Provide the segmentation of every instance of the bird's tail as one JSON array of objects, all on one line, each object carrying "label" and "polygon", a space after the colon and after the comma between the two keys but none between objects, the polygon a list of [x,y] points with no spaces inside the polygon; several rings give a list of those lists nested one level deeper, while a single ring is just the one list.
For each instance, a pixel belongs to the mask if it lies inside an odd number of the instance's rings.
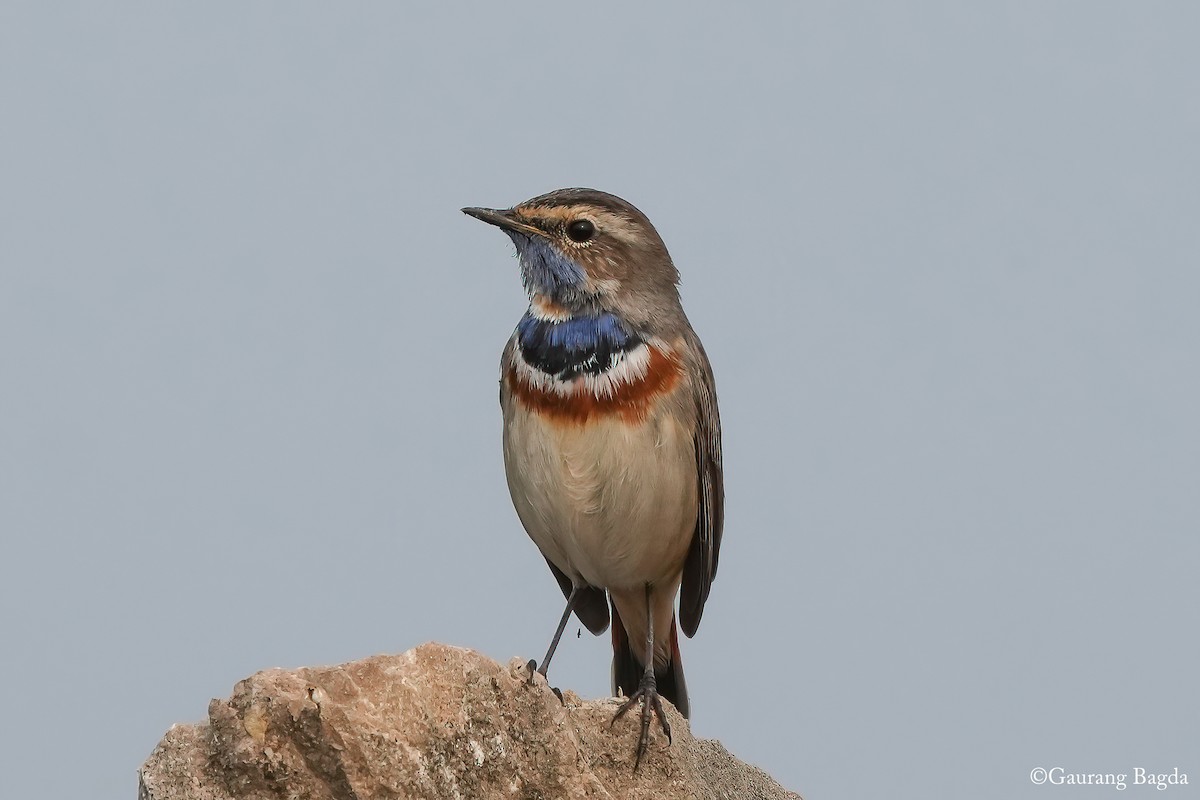
[{"label": "bird's tail", "polygon": [[[612,604],[612,642],[614,651],[612,673],[614,694],[619,692],[628,697],[638,690],[645,667],[631,647],[628,635],[615,606]],[[681,662],[675,618],[672,617],[670,634],[671,662],[664,668],[655,670],[656,689],[659,695],[672,703],[685,718],[689,718],[689,702]]]}]

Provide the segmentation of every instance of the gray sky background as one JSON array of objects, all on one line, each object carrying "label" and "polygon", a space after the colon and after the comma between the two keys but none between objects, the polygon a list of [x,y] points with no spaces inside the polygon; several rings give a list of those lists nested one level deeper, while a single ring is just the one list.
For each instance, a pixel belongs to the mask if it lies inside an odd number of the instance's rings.
[{"label": "gray sky background", "polygon": [[[507,238],[457,212],[462,205],[506,206],[558,186],[596,186],[632,200],[657,224],[683,275],[684,303],[714,362],[724,423],[728,513],[721,568],[697,639],[682,642],[697,735],[713,737],[808,798],[1109,797],[1113,789],[1031,786],[1034,766],[1082,771],[1185,770],[1200,785],[1200,581],[1200,89],[1200,10],[1188,3],[776,4],[703,11],[693,4],[9,3],[0,8],[0,502],[4,797],[133,797],[136,769],[171,722],[197,720],[241,678],[265,667],[335,663],[439,639],[499,658],[540,657],[562,607],[558,588],[512,511],[503,479],[496,391],[498,353],[526,305]],[[608,693],[608,637],[566,640],[552,682],[592,697]]]}]

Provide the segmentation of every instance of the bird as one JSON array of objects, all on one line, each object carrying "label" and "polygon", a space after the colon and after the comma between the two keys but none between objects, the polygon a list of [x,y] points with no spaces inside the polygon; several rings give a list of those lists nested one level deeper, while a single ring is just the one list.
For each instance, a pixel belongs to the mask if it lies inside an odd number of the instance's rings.
[{"label": "bird", "polygon": [[540,195],[507,209],[464,207],[463,213],[501,229],[514,243],[529,304],[502,352],[500,375],[504,465],[511,499],[525,531],[540,550],[566,598],[566,606],[540,667],[532,660],[528,668],[545,676],[571,613],[596,636],[612,623],[612,693],[626,696],[610,724],[641,702],[635,772],[648,748],[653,711],[669,743],[672,733],[659,698],[670,700],[686,719],[691,715],[675,623],[691,638],[697,632],[716,572],[725,518],[721,432],[713,372],[706,353],[681,306],[678,272],[660,235],[645,214],[620,197],[594,189],[566,188]]}]

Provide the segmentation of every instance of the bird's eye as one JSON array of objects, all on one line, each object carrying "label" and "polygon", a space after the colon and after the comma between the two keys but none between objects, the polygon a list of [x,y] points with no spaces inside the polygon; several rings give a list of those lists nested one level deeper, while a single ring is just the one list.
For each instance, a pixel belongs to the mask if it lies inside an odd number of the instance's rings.
[{"label": "bird's eye", "polygon": [[580,219],[570,222],[566,229],[567,236],[573,241],[579,243],[585,242],[593,237],[595,230],[594,224],[590,221],[586,219]]}]

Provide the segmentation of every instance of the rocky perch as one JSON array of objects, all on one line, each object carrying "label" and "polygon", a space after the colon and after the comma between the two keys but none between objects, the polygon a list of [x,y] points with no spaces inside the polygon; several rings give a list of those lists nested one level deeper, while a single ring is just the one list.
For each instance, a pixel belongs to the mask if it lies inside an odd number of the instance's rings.
[{"label": "rocky perch", "polygon": [[693,739],[687,723],[666,703],[675,741],[669,747],[659,731],[637,773],[632,770],[639,715],[631,712],[609,728],[617,700],[583,701],[568,690],[562,703],[540,678],[530,687],[525,666],[516,659],[507,668],[471,650],[430,643],[396,656],[378,656],[334,667],[266,670],[238,683],[229,699],[210,702],[207,723],[172,726],[140,770],[139,800],[265,800],[269,798],[429,798],[549,800],[553,798],[685,798],[734,800],[799,798],[758,769],[734,759],[717,741]]}]

